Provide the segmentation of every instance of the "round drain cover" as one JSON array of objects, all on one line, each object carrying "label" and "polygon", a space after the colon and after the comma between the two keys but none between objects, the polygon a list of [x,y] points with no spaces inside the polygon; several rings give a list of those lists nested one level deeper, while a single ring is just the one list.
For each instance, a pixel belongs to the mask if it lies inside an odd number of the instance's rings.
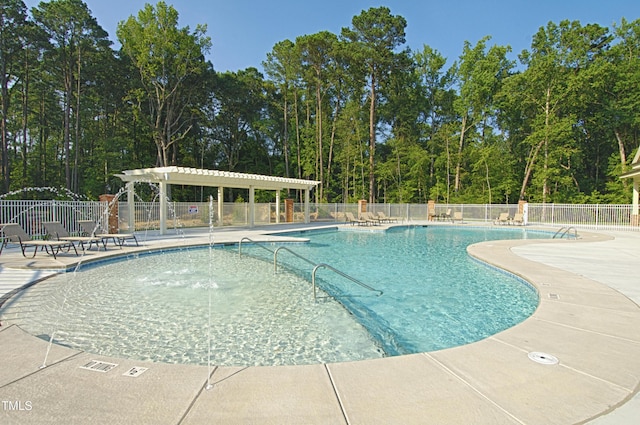
[{"label": "round drain cover", "polygon": [[528,357],[533,361],[541,364],[550,365],[554,365],[558,363],[558,359],[556,357],[549,354],[544,353],[540,352],[529,352]]}]

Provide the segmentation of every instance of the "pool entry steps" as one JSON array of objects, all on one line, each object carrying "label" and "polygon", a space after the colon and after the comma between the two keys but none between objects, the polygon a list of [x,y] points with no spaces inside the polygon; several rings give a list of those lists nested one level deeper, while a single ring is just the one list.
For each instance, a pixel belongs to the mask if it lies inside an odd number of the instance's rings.
[{"label": "pool entry steps", "polygon": [[317,297],[316,274],[318,269],[322,268],[327,269],[372,292],[377,292],[380,297],[383,293],[383,291],[376,289],[345,273],[325,263],[316,263],[286,247],[280,246],[274,250],[272,250],[260,243],[255,241],[248,237],[243,237],[238,244],[238,251],[241,256],[242,254],[242,242],[247,241],[272,253],[274,261],[274,272],[277,273],[277,261],[278,253],[282,250],[286,251],[298,258],[306,262],[314,267],[312,271],[312,281],[314,301]]}]

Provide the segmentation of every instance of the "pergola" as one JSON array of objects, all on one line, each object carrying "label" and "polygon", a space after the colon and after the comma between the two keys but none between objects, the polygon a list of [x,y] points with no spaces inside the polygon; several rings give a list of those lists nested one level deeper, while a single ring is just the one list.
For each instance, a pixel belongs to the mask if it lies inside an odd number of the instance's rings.
[{"label": "pergola", "polygon": [[632,210],[632,225],[639,225],[639,212],[640,189],[640,147],[635,156],[631,165],[632,169],[629,171],[621,175],[620,178],[633,178],[633,187]]},{"label": "pergola", "polygon": [[[166,234],[167,204],[167,184],[213,187],[218,187],[218,217],[223,217],[223,194],[224,188],[240,188],[249,190],[249,226],[254,227],[255,204],[254,189],[272,190],[276,192],[276,223],[280,218],[280,191],[284,189],[305,190],[304,214],[305,224],[310,221],[309,203],[311,190],[321,182],[316,181],[222,171],[171,166],[141,169],[127,170],[118,175],[127,185],[129,209],[134,211],[134,183],[139,182],[158,183],[160,192],[160,234]],[[130,229],[134,229],[133,214],[129,214]]]}]

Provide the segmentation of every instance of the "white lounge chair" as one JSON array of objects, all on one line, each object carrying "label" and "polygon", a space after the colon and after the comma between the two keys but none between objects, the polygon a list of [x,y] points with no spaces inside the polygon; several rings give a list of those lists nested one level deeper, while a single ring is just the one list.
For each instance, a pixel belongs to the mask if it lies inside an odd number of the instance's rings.
[{"label": "white lounge chair", "polygon": [[510,219],[509,214],[508,212],[506,213],[501,213],[494,223],[497,224],[503,225],[504,224],[510,224],[511,222],[511,217]]},{"label": "white lounge chair", "polygon": [[516,213],[513,218],[512,220],[513,224],[518,225],[524,225],[524,214],[522,213]]}]

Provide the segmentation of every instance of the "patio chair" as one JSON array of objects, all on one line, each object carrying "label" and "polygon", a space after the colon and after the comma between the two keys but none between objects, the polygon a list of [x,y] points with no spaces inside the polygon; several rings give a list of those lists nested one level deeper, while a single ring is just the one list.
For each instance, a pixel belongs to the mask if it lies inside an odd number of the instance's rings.
[{"label": "patio chair", "polygon": [[501,213],[494,223],[497,224],[503,225],[504,224],[510,224],[511,219],[508,212],[504,213]]},{"label": "patio chair", "polygon": [[512,220],[513,224],[518,225],[524,225],[524,214],[522,213],[516,213],[513,218]]},{"label": "patio chair", "polygon": [[463,215],[461,211],[455,211],[452,218],[452,222],[460,221],[458,222],[462,223],[463,221]]},{"label": "patio chair", "polygon": [[367,224],[374,225],[380,225],[382,222],[380,218],[376,216],[371,212],[363,212],[360,218],[366,220]]},{"label": "patio chair", "polygon": [[446,212],[447,213],[442,213],[439,218],[443,220],[451,220],[453,223],[453,219],[451,214],[452,210],[451,208],[448,208]]},{"label": "patio chair", "polygon": [[54,221],[42,223],[48,235],[60,241],[66,241],[74,243],[79,243],[83,251],[85,250],[85,244],[88,244],[88,250],[95,243],[97,248],[100,249],[99,243],[102,243],[103,248],[106,250],[106,244],[102,238],[91,236],[72,236],[60,222]]},{"label": "patio chair", "polygon": [[353,225],[357,224],[360,225],[366,225],[367,223],[365,220],[357,219],[354,217],[353,213],[349,212],[345,212],[345,216],[346,216],[348,222]]},{"label": "patio chair", "polygon": [[64,248],[69,252],[72,248],[77,256],[78,254],[77,249],[73,243],[69,241],[51,240],[33,240],[20,225],[16,223],[8,223],[6,224],[0,224],[1,231],[4,236],[2,244],[0,247],[0,255],[5,245],[9,243],[15,243],[19,244],[24,257],[27,257],[26,252],[28,248],[33,247],[34,251],[31,257],[35,257],[39,248],[45,251],[56,259],[57,253]]},{"label": "patio chair", "polygon": [[133,240],[137,246],[140,246],[134,233],[114,233],[102,232],[99,228],[95,221],[91,220],[78,220],[78,224],[80,227],[84,235],[96,237],[101,238],[106,243],[110,239],[115,243],[113,244],[121,247],[124,245],[126,240]]},{"label": "patio chair", "polygon": [[380,211],[377,213],[379,218],[383,221],[388,223],[395,222],[397,223],[398,222],[398,218],[397,217],[387,216],[386,215],[384,212]]}]

